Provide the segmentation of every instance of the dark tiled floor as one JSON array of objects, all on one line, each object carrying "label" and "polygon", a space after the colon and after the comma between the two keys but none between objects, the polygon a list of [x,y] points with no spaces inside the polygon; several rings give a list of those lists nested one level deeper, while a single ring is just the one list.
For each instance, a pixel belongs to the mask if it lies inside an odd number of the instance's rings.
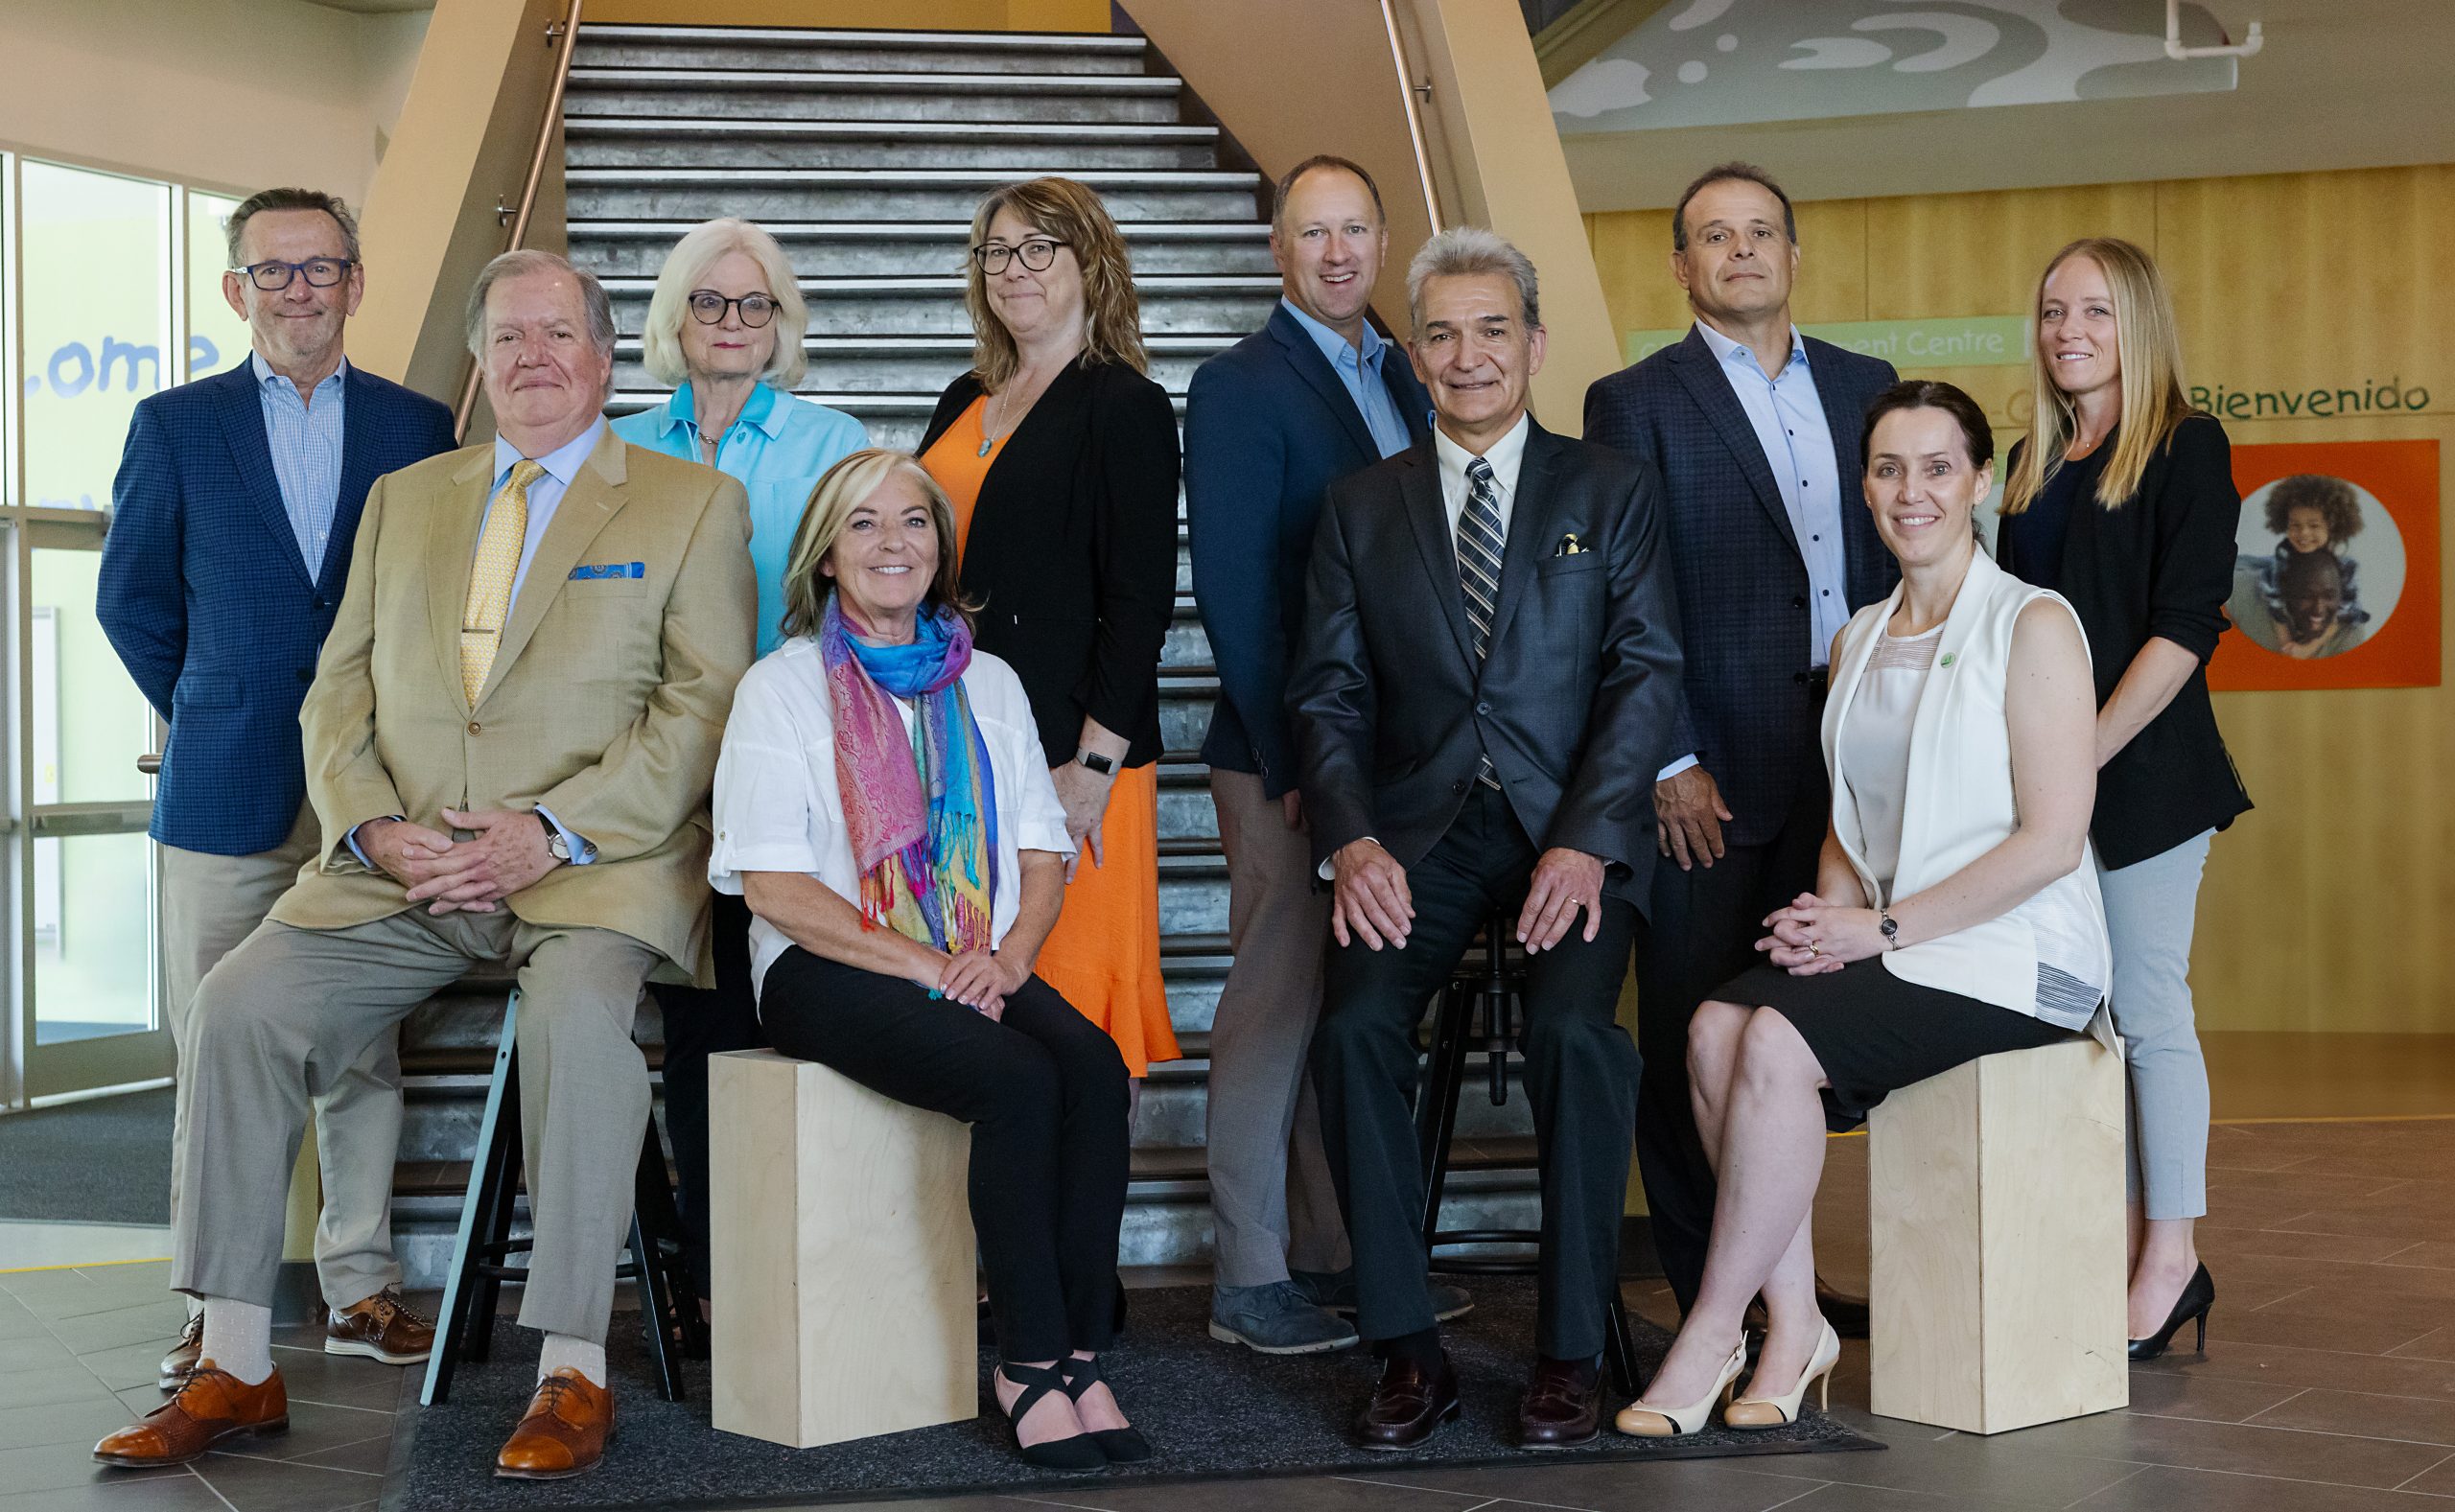
[{"label": "dark tiled floor", "polygon": [[[1067,1491],[1063,1500],[983,1499],[877,1503],[866,1512],[1018,1512],[1031,1505],[1110,1512],[1514,1512],[1547,1506],[1607,1512],[1982,1512],[2077,1507],[2092,1512],[2419,1512],[2455,1500],[2455,1119],[2404,1122],[2234,1124],[2216,1128],[2211,1147],[2211,1213],[2200,1243],[2220,1288],[2207,1357],[2183,1356],[2134,1369],[2130,1409],[1984,1439],[1868,1416],[1864,1346],[1849,1345],[1835,1388],[1836,1413],[1891,1446],[1885,1453],[1733,1461],[1413,1473],[1400,1461],[1376,1477]],[[0,1274],[0,1512],[320,1512],[370,1506],[379,1495],[403,1373],[316,1353],[312,1337],[289,1335],[280,1353],[294,1405],[294,1431],[267,1454],[215,1454],[190,1470],[126,1477],[97,1470],[86,1455],[93,1438],[155,1402],[151,1367],[180,1320],[156,1264]],[[1833,1140],[1818,1210],[1826,1276],[1849,1290],[1865,1279],[1865,1141]],[[1640,1282],[1629,1292],[1639,1310],[1668,1322],[1667,1294]]]}]

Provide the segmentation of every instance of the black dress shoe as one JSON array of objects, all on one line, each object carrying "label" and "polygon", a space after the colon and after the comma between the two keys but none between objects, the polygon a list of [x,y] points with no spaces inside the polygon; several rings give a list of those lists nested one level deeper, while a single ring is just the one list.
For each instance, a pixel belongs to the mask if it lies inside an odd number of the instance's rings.
[{"label": "black dress shoe", "polygon": [[2199,1353],[2205,1354],[2208,1316],[2215,1295],[2212,1279],[2203,1263],[2197,1268],[2181,1293],[2163,1327],[2148,1338],[2132,1339],[2128,1343],[2128,1358],[2135,1361],[2154,1360],[2166,1353],[2174,1336],[2184,1324],[2195,1320],[2197,1324],[2196,1347]]},{"label": "black dress shoe", "polygon": [[1444,1352],[1437,1372],[1411,1359],[1393,1358],[1387,1362],[1381,1382],[1355,1425],[1354,1439],[1358,1447],[1373,1451],[1404,1451],[1424,1444],[1440,1423],[1459,1415],[1460,1404],[1456,1372]]},{"label": "black dress shoe", "polygon": [[1869,1307],[1866,1298],[1848,1295],[1829,1288],[1819,1275],[1816,1285],[1816,1297],[1819,1309],[1838,1337],[1863,1340],[1869,1335]]},{"label": "black dress shoe", "polygon": [[1519,1414],[1520,1444],[1526,1449],[1554,1450],[1581,1447],[1600,1437],[1602,1392],[1600,1373],[1589,1361],[1543,1359],[1537,1363],[1522,1397]]}]

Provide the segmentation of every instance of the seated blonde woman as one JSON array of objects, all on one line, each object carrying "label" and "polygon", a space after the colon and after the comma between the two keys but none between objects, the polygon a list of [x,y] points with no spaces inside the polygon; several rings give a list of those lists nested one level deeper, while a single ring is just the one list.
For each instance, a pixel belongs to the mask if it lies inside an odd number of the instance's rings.
[{"label": "seated blonde woman", "polygon": [[1032,971],[1058,914],[1072,845],[1021,684],[1006,662],[976,649],[956,584],[953,512],[944,493],[908,454],[864,450],[837,464],[820,482],[794,541],[784,581],[783,644],[751,667],[736,694],[714,783],[712,885],[749,901],[752,965],[762,1026],[779,1052],[824,1064],[886,1096],[971,1125],[970,1204],[1003,1356],[994,1385],[1028,1463],[1076,1471],[1150,1455],[1102,1379],[1097,1356],[1113,1338],[1117,1248],[1128,1176],[1127,1074],[1115,1043]]},{"label": "seated blonde woman", "polygon": [[1754,1374],[1723,1416],[1731,1429],[1766,1429],[1795,1420],[1808,1385],[1829,1382],[1839,1340],[1817,1308],[1810,1221],[1827,1130],[1855,1128],[1887,1094],[1986,1054],[2047,1044],[2092,1023],[2111,974],[2106,927],[2087,838],[2094,796],[2095,700],[2085,639],[2069,604],[2004,572],[1977,548],[1972,511],[1992,488],[1992,434],[1976,404],[1947,384],[1908,382],[1877,397],[1866,424],[1864,496],[1903,578],[1887,600],[1860,610],[1835,638],[1822,737],[1834,802],[1815,891],[1766,919],[1765,964],[1721,986],[1693,1017],[1689,1041],[1694,1108],[1718,1191],[1702,1287],[1659,1371],[1616,1426],[1640,1437],[1696,1433],[1745,1366],[1742,1316],[1761,1293],[1769,1324]]}]

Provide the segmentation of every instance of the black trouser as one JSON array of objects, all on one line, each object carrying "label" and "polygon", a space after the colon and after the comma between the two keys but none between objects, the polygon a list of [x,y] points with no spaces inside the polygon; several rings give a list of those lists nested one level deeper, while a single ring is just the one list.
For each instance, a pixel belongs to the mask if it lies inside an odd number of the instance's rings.
[{"label": "black trouser", "polygon": [[1695,1010],[1718,986],[1764,959],[1754,948],[1766,917],[1813,886],[1830,813],[1830,792],[1819,753],[1809,751],[1793,801],[1770,841],[1726,848],[1722,858],[1683,871],[1672,857],[1656,859],[1648,918],[1639,928],[1635,960],[1639,985],[1637,1041],[1645,1066],[1635,1126],[1635,1151],[1658,1256],[1682,1313],[1693,1306],[1704,1270],[1716,1194],[1715,1178],[1695,1127],[1687,1066],[1688,1030]]},{"label": "black trouser", "polygon": [[998,1021],[904,980],[844,965],[792,946],[769,967],[762,990],[762,1016],[774,1047],[785,1055],[819,1062],[889,1098],[971,1124],[970,1203],[1003,1359],[1037,1361],[1108,1348],[1113,1334],[1118,1246],[1129,1173],[1128,1080],[1116,1043],[1035,975],[1010,997]]},{"label": "black trouser", "polygon": [[711,1294],[709,1207],[708,1058],[712,1055],[765,1046],[750,973],[748,936],[751,913],[742,897],[718,893],[713,899],[712,929],[716,988],[710,989],[671,984],[652,985],[663,1016],[665,1046],[663,1068],[666,1130],[677,1166],[676,1199],[683,1224],[686,1254],[699,1297]]},{"label": "black trouser", "polygon": [[[1479,785],[1449,831],[1407,875],[1415,914],[1405,949],[1332,946],[1326,965],[1323,1017],[1313,1041],[1312,1068],[1322,1117],[1324,1146],[1354,1251],[1361,1336],[1379,1342],[1422,1333],[1435,1325],[1420,1226],[1425,1187],[1410,1104],[1419,1077],[1414,1030],[1490,914],[1505,910],[1512,921],[1526,896],[1538,852],[1500,794]],[[1537,1350],[1554,1359],[1586,1359],[1602,1351],[1607,1293],[1613,1287],[1640,1071],[1636,1049],[1613,1019],[1635,921],[1631,905],[1606,898],[1596,941],[1582,942],[1583,914],[1558,946],[1530,958],[1522,1048],[1538,1145],[1542,1203]]]}]

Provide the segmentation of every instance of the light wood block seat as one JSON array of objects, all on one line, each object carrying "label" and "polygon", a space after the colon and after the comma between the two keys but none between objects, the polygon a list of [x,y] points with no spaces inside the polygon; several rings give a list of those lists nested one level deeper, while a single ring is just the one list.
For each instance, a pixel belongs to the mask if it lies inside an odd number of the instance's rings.
[{"label": "light wood block seat", "polygon": [[966,1196],[970,1133],[962,1123],[887,1099],[821,1065],[757,1051],[717,1055],[710,1063],[713,1296],[713,1424],[718,1429],[801,1449],[974,1417],[979,1392],[974,1237]]},{"label": "light wood block seat", "polygon": [[2121,1057],[2092,1037],[1986,1057],[1888,1096],[1870,1118],[1871,1409],[1879,1415],[1986,1434],[2121,1407],[2128,1400],[2124,1191],[2125,1091]]}]

